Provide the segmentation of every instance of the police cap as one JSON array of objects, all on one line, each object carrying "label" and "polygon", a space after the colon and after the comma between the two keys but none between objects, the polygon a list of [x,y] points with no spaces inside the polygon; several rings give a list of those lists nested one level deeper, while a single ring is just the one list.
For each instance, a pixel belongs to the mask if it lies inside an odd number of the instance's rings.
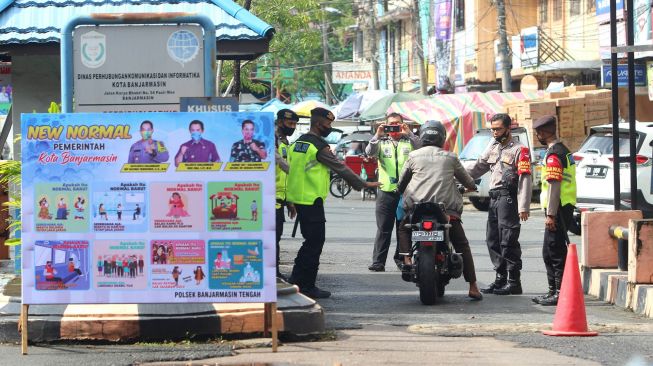
[{"label": "police cap", "polygon": [[542,117],[541,117],[534,122],[533,124],[533,128],[535,129],[539,128],[553,124],[555,127],[556,117],[552,115],[547,115]]},{"label": "police cap", "polygon": [[311,117],[322,117],[327,119],[331,121],[335,121],[335,117],[333,113],[327,109],[319,107],[318,107],[311,110]]},{"label": "police cap", "polygon": [[299,121],[299,118],[297,114],[293,111],[289,109],[282,109],[277,112],[277,119],[281,120],[282,119],[295,121],[295,122]]}]

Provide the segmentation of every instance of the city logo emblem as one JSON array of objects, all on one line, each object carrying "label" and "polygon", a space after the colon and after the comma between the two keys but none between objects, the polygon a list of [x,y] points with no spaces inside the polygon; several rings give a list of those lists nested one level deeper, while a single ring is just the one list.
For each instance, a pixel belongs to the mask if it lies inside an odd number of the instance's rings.
[{"label": "city logo emblem", "polygon": [[172,33],[168,39],[167,46],[168,55],[176,62],[180,63],[182,67],[187,63],[193,60],[198,55],[200,47],[199,41],[196,35],[190,31],[186,30],[180,30]]},{"label": "city logo emblem", "polygon": [[81,61],[83,65],[89,68],[99,68],[106,62],[106,37],[105,35],[95,31],[91,31],[81,36]]}]

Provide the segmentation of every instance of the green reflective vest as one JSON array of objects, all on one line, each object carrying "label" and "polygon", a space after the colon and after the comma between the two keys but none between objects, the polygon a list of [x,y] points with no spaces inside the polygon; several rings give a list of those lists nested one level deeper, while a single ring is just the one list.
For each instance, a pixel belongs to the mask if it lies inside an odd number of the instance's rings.
[{"label": "green reflective vest", "polygon": [[312,205],[318,197],[326,200],[330,179],[330,171],[328,167],[317,160],[317,153],[323,148],[328,146],[324,140],[317,136],[310,134],[304,134],[288,148],[288,158],[290,169],[287,180],[287,185],[286,198],[288,202],[304,205]]},{"label": "green reflective vest", "polygon": [[[286,201],[287,179],[287,175],[277,164],[276,169],[276,199],[279,201]],[[279,141],[278,152],[281,157],[285,160],[289,159],[288,158],[287,149],[288,151],[288,145],[282,141]],[[276,202],[276,208],[280,208],[281,204]]]},{"label": "green reflective vest", "polygon": [[[569,150],[561,144],[555,144],[552,148],[546,155],[544,159],[545,165],[547,157],[551,154],[556,154],[560,158],[563,165],[562,173],[561,190],[560,199],[561,203],[561,207],[569,204],[576,205],[576,181],[575,162]],[[547,174],[546,165],[542,172],[540,201],[543,208],[548,207],[548,191],[550,185],[546,178]]]},{"label": "green reflective vest", "polygon": [[403,138],[398,141],[396,147],[393,143],[391,139],[386,139],[380,140],[378,144],[379,149],[378,153],[379,167],[379,180],[382,184],[380,188],[382,191],[391,192],[396,190],[399,176],[405,162],[408,158],[409,153],[413,150],[410,140]]}]

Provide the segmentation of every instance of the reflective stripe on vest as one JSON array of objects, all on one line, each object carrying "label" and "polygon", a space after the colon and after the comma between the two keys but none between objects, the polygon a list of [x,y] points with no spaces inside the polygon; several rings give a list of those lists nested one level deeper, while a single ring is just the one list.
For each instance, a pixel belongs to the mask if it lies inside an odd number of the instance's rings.
[{"label": "reflective stripe on vest", "polygon": [[299,140],[292,144],[288,150],[288,159],[290,167],[287,182],[286,198],[288,202],[305,205],[312,205],[318,197],[325,200],[328,193],[328,189],[330,181],[330,172],[327,166],[317,161],[317,155],[318,151],[317,147],[310,142]]},{"label": "reflective stripe on vest", "polygon": [[[287,175],[277,164],[276,169],[276,200],[286,201],[287,179]],[[287,161],[288,159],[288,155],[287,151],[288,149],[288,145],[281,141],[279,141],[278,152],[283,159]],[[281,205],[277,203],[275,208],[279,208]]]},{"label": "reflective stripe on vest", "polygon": [[[561,182],[561,195],[560,193],[561,206],[564,206],[568,204],[576,205],[576,179],[575,162],[570,152],[565,157],[567,163],[565,168],[563,168],[563,178]],[[548,192],[550,184],[546,179],[541,179],[541,187],[540,200],[542,208],[548,207]],[[543,161],[546,161],[547,156],[546,155]]]},{"label": "reflective stripe on vest", "polygon": [[383,185],[379,188],[383,191],[388,192],[396,191],[397,187],[398,179],[404,164],[407,159],[409,154],[413,149],[411,143],[404,138],[398,141],[396,148],[390,139],[379,141],[379,150],[378,154],[379,164],[379,181]]}]

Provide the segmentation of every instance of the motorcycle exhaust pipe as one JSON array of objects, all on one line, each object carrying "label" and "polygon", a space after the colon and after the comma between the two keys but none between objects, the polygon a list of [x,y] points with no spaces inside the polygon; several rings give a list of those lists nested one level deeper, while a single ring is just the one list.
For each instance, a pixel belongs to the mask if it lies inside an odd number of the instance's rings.
[{"label": "motorcycle exhaust pipe", "polygon": [[463,271],[463,264],[464,266],[462,255],[459,253],[450,253],[447,261],[449,274],[451,278],[457,278],[461,276]]}]

